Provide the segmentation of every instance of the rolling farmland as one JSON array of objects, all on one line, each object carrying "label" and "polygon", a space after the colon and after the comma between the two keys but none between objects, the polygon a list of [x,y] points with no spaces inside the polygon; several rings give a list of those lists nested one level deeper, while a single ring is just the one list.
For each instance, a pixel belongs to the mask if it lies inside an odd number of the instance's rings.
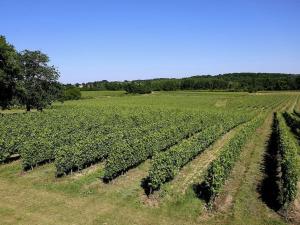
[{"label": "rolling farmland", "polygon": [[3,113],[0,118],[0,224],[275,224],[300,223],[299,168],[300,92],[260,92],[256,93],[236,92],[206,92],[188,91],[158,92],[142,95],[129,95],[122,92],[104,91],[82,92],[83,100],[54,104],[43,112],[19,113]]}]

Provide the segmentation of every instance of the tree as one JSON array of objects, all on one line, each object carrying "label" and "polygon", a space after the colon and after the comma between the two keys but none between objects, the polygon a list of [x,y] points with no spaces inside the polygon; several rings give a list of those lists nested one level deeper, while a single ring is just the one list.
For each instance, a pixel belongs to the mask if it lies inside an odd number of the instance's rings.
[{"label": "tree", "polygon": [[167,80],[163,82],[163,90],[168,91],[176,91],[174,90],[178,89],[178,84],[177,84],[178,82],[174,79],[169,79],[171,80]]},{"label": "tree", "polygon": [[149,83],[147,82],[130,82],[126,84],[125,88],[124,88],[127,93],[129,93],[144,94],[151,93],[151,88]]},{"label": "tree", "polygon": [[21,103],[25,105],[28,112],[31,108],[35,108],[41,110],[46,106],[51,104],[60,94],[61,90],[61,85],[58,83],[59,73],[55,67],[49,65],[49,57],[45,54],[39,51],[33,51],[25,50],[20,53],[21,72],[22,76],[21,84],[22,82],[22,89],[19,96]]},{"label": "tree", "polygon": [[19,64],[18,55],[14,47],[15,46],[13,46],[6,42],[6,40],[4,36],[0,36],[0,105],[2,109],[5,109],[9,107],[17,91],[18,81],[20,78],[20,69]]}]

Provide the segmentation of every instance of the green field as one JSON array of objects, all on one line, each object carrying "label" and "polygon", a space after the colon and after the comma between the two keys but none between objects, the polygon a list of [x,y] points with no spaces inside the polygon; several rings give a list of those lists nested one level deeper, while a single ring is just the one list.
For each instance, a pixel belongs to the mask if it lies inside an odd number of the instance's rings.
[{"label": "green field", "polygon": [[[299,92],[260,92],[256,93],[236,92],[183,91],[165,92],[155,92],[143,95],[129,95],[122,91],[88,91],[82,93],[82,100],[56,103],[42,112],[23,113],[19,110],[4,112],[0,119],[0,224],[129,224],[290,224],[300,223],[300,208],[297,182],[298,172],[299,145],[298,140],[300,103]],[[281,170],[281,175],[277,181],[284,189],[278,195],[283,206],[277,209],[264,198],[264,180],[271,177],[264,168],[270,167],[265,155],[271,154],[270,145],[271,135],[275,132],[278,140],[275,144],[279,155],[277,165]],[[277,116],[273,117],[275,111]]]}]

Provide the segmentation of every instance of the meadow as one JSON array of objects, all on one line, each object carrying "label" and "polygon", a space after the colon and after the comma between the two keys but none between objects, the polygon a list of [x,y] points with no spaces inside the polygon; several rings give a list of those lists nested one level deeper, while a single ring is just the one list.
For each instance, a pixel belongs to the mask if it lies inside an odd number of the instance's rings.
[{"label": "meadow", "polygon": [[0,224],[253,224],[288,224],[300,223],[300,215],[298,187],[299,167],[300,92],[260,92],[256,93],[238,92],[178,91],[162,92],[140,95],[127,94],[122,91],[87,91],[82,93],[82,100],[56,103],[42,112],[23,113],[19,110],[1,112],[0,121]]}]

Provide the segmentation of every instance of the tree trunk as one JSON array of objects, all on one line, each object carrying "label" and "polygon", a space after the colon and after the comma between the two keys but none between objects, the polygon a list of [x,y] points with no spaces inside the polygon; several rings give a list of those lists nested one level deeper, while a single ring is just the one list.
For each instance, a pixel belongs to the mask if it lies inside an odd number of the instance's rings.
[{"label": "tree trunk", "polygon": [[26,110],[28,113],[31,109],[30,105],[26,105]]}]

